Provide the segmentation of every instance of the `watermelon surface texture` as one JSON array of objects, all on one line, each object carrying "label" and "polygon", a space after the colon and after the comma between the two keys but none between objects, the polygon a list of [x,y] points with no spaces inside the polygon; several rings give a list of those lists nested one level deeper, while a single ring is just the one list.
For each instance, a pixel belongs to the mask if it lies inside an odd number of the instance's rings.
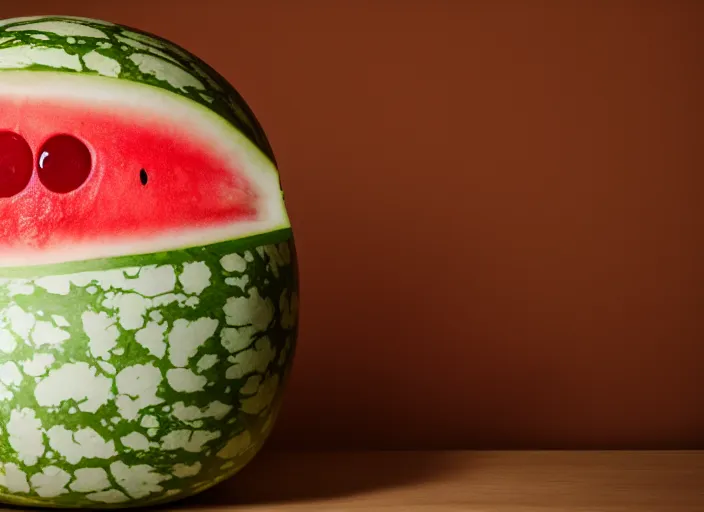
[{"label": "watermelon surface texture", "polygon": [[298,280],[295,247],[274,157],[262,127],[239,94],[220,74],[183,48],[154,35],[103,21],[74,17],[48,16],[0,20],[0,501],[21,506],[102,508],[145,507],[188,497],[233,476],[258,453],[276,421],[295,352],[298,320]]}]

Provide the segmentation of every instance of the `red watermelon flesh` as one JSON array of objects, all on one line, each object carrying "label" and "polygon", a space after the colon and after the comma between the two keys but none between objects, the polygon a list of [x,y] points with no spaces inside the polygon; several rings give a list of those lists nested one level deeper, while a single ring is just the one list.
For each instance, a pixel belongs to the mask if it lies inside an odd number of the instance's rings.
[{"label": "red watermelon flesh", "polygon": [[[9,136],[0,137],[0,182],[10,185],[0,185],[0,252],[40,250],[80,243],[98,244],[105,239],[113,243],[123,239],[146,239],[155,234],[162,236],[171,232],[257,220],[260,195],[243,172],[243,162],[231,157],[233,153],[214,150],[208,139],[190,128],[187,122],[176,123],[165,116],[110,104],[93,104],[88,107],[80,101],[14,97],[0,98],[0,132]],[[41,178],[42,152],[54,142],[54,151],[49,151],[48,168],[53,173],[52,190],[63,183],[68,191],[54,192],[47,187]],[[28,165],[28,153],[20,148],[22,139],[27,142],[32,154],[32,172],[29,184],[13,196]],[[53,137],[67,135],[82,149],[89,162],[76,157],[76,148],[64,147]],[[87,179],[73,191],[75,181],[82,181],[81,166],[87,166]]]}]

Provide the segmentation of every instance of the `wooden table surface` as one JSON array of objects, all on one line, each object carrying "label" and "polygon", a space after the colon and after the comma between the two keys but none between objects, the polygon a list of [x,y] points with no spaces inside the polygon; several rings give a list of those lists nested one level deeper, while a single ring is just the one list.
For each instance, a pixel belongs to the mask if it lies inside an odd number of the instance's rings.
[{"label": "wooden table surface", "polygon": [[704,512],[704,452],[432,452],[278,453],[265,451],[236,477],[199,496],[158,510],[201,511],[327,511],[442,512],[451,511],[486,512]]}]

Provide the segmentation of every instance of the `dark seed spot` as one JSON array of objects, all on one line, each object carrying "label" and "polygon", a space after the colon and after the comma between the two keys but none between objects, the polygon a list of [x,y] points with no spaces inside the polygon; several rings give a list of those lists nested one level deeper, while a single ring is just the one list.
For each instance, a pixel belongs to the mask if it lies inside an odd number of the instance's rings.
[{"label": "dark seed spot", "polygon": [[140,172],[140,181],[142,185],[146,186],[148,182],[148,177],[147,173],[145,169],[141,169]]}]

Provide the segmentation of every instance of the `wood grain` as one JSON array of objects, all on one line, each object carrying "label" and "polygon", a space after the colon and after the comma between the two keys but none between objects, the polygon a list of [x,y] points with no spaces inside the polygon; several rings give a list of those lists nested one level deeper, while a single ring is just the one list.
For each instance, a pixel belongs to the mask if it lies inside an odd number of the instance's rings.
[{"label": "wood grain", "polygon": [[562,451],[444,452],[388,452],[328,453],[265,452],[236,477],[197,497],[159,510],[203,511],[352,511],[419,512],[424,511],[509,512],[704,512],[704,452],[672,452]]}]

